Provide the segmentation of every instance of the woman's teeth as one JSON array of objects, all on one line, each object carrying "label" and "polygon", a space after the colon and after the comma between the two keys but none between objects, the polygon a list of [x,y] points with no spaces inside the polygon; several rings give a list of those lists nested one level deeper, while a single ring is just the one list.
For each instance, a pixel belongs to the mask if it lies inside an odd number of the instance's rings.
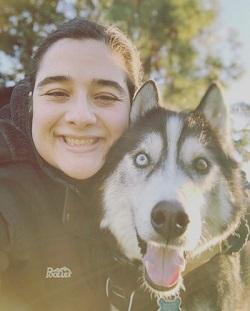
[{"label": "woman's teeth", "polygon": [[91,145],[97,142],[98,138],[80,138],[66,137],[65,135],[64,139],[67,144],[71,146],[76,146],[87,145]]}]

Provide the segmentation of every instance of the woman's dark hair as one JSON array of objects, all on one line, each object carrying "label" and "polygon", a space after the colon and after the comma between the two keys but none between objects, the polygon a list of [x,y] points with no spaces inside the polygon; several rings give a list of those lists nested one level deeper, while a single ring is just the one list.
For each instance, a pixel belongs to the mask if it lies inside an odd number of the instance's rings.
[{"label": "woman's dark hair", "polygon": [[45,39],[38,48],[33,56],[29,72],[29,77],[32,91],[34,88],[36,77],[42,58],[51,45],[61,39],[67,38],[74,39],[92,39],[103,42],[112,49],[111,50],[119,54],[124,60],[128,74],[127,83],[131,100],[136,88],[141,84],[142,76],[142,69],[138,52],[129,39],[120,30],[115,27],[109,26],[103,26],[87,20],[79,18],[75,18],[58,26],[58,28]]}]

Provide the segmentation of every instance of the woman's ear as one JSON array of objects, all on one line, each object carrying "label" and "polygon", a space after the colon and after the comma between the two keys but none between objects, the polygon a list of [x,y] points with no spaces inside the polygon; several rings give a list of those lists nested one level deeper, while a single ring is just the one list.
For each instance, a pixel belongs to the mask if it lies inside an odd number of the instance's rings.
[{"label": "woman's ear", "polygon": [[143,116],[149,111],[159,106],[159,96],[157,87],[154,81],[152,80],[148,80],[148,81],[144,83],[136,93],[132,102],[132,105],[130,113],[130,122],[133,123]]}]

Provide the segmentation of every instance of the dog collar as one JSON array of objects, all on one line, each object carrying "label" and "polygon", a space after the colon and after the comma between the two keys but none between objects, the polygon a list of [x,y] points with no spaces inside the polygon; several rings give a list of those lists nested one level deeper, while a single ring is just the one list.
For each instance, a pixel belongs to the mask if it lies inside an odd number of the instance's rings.
[{"label": "dog collar", "polygon": [[158,299],[152,299],[150,295],[142,290],[144,289],[139,288],[131,292],[127,292],[123,289],[115,285],[109,277],[106,282],[106,294],[111,304],[120,311],[140,311],[144,310],[161,311],[181,311],[181,301],[180,297],[175,297],[172,299],[167,300],[162,298]]},{"label": "dog collar", "polygon": [[165,311],[165,309],[157,309],[159,306],[156,301],[157,300],[152,300],[149,294],[144,292],[142,289],[138,288],[136,290],[132,291],[126,290],[124,288],[118,287],[116,284],[115,285],[109,277],[106,282],[106,294],[108,298],[111,305],[112,305],[120,311],[128,311],[151,310],[156,310]]}]

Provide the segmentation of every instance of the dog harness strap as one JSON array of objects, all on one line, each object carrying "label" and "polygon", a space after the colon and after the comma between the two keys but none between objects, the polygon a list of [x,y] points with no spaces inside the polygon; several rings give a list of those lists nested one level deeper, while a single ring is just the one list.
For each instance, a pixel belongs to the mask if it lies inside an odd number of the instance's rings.
[{"label": "dog harness strap", "polygon": [[240,252],[244,247],[248,241],[250,237],[250,232],[249,225],[246,219],[244,218],[242,218],[241,222],[238,228],[235,232],[234,234],[230,235],[228,239],[222,243],[222,252],[226,254],[230,255],[237,252]]},{"label": "dog harness strap", "polygon": [[[120,311],[155,311],[159,310],[164,311],[167,309],[159,309],[159,305],[157,305],[156,300],[151,299],[149,294],[140,289],[130,292],[126,292],[122,289],[113,283],[109,277],[106,282],[106,294],[108,298],[111,305],[112,305]],[[166,311],[171,311],[176,309],[169,309]]]},{"label": "dog harness strap", "polygon": [[183,274],[184,276],[201,266],[212,259],[215,255],[222,254],[231,255],[233,254],[241,251],[249,240],[250,238],[250,231],[249,227],[250,225],[248,221],[243,217],[239,226],[236,231],[232,234],[224,241],[220,244],[218,244],[209,249],[204,252],[199,256],[189,261]]}]

